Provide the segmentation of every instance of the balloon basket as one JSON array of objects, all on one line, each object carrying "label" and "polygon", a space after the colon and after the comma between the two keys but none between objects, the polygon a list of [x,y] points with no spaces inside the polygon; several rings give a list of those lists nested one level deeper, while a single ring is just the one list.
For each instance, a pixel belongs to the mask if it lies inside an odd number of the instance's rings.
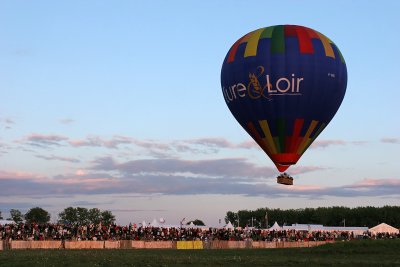
[{"label": "balloon basket", "polygon": [[277,178],[277,182],[278,184],[289,185],[293,185],[293,178],[285,173],[280,175]]}]

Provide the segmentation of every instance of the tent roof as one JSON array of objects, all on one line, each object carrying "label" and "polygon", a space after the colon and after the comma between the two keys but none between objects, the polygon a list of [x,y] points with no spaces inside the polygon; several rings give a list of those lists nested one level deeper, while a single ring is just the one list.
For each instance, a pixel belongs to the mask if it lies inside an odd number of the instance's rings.
[{"label": "tent roof", "polygon": [[160,227],[160,226],[157,220],[155,219],[154,218],[150,225],[152,227]]},{"label": "tent roof", "polygon": [[0,220],[0,225],[11,224],[17,224],[13,221],[11,220]]},{"label": "tent roof", "polygon": [[268,230],[272,231],[273,230],[282,230],[282,227],[280,226],[279,225],[276,221],[275,222],[272,227],[271,226]]},{"label": "tent roof", "polygon": [[399,229],[396,228],[385,223],[382,223],[378,225],[369,229],[369,232],[376,233],[392,233],[397,234],[399,233]]},{"label": "tent roof", "polygon": [[229,221],[227,225],[223,227],[229,229],[234,229],[234,227],[230,221]]},{"label": "tent roof", "polygon": [[307,231],[337,231],[354,232],[354,234],[361,234],[367,231],[369,229],[366,227],[352,227],[332,226],[326,226],[315,224],[293,224],[290,226],[282,226],[283,230]]}]

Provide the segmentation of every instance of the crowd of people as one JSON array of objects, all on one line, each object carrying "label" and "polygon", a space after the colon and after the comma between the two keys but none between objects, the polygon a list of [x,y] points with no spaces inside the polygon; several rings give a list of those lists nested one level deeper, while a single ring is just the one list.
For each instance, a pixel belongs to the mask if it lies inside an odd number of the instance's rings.
[{"label": "crowd of people", "polygon": [[290,242],[291,241],[318,241],[349,240],[357,238],[371,239],[396,238],[400,238],[400,234],[379,233],[373,236],[370,232],[366,232],[361,236],[355,236],[353,232],[323,231],[297,231],[293,230],[271,231],[263,229],[249,229],[245,228],[241,229],[211,228],[189,227],[148,227],[138,226],[135,224],[126,226],[93,224],[87,225],[40,224],[7,224],[5,225],[0,225],[0,240],[60,240],[69,241],[92,240],[130,240],[161,241],[200,240],[204,241],[217,240],[226,240],[237,241],[248,240],[273,242],[280,241]]}]

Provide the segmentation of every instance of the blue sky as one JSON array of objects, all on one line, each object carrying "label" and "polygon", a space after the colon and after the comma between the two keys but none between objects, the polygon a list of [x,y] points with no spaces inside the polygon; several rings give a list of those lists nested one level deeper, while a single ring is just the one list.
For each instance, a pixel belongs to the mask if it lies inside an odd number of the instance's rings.
[{"label": "blue sky", "polygon": [[[230,210],[263,208],[300,208],[337,205],[354,206],[399,205],[400,180],[397,161],[400,144],[399,108],[400,88],[398,79],[400,56],[398,33],[400,3],[396,1],[248,1],[10,1],[0,2],[0,146],[0,209],[6,217],[10,208],[17,208],[24,212],[37,205],[51,212],[53,221],[59,212],[70,205],[112,210],[120,223],[137,222],[163,217],[170,223],[177,223],[182,218],[193,219],[198,218],[215,225]],[[234,119],[224,101],[220,86],[220,72],[223,60],[229,48],[238,38],[255,29],[278,24],[295,24],[309,27],[323,33],[335,42],[345,58],[348,71],[348,84],[345,98],[336,116],[314,144],[289,171],[295,178],[295,185],[289,188],[276,184],[277,171],[274,166]]]}]

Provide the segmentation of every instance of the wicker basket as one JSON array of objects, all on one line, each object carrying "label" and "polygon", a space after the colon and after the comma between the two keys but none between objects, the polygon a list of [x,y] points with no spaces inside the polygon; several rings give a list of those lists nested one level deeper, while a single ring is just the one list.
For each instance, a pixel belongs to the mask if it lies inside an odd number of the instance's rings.
[{"label": "wicker basket", "polygon": [[288,177],[278,176],[277,179],[277,183],[285,185],[293,185],[293,179],[292,177]]}]

